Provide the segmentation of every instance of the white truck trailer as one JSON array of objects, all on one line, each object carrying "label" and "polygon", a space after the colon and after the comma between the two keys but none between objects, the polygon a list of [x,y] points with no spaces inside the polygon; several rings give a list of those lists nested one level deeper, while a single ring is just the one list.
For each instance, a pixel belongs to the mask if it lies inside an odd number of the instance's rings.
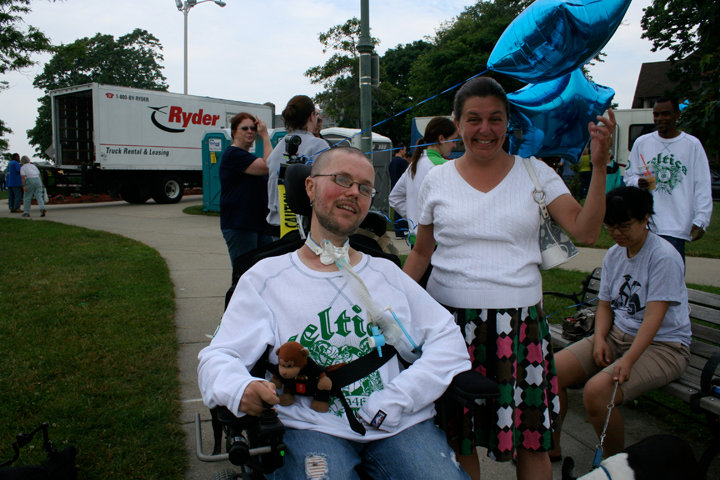
[{"label": "white truck trailer", "polygon": [[52,115],[52,148],[57,166],[67,176],[79,177],[85,191],[106,191],[118,193],[129,203],[144,203],[150,196],[158,203],[174,203],[181,200],[185,186],[202,186],[202,157],[201,144],[206,131],[230,127],[230,120],[236,113],[247,112],[259,117],[271,128],[275,110],[272,105],[243,102],[92,83],[50,91]]},{"label": "white truck trailer", "polygon": [[637,109],[620,109],[614,111],[617,126],[613,149],[614,158],[623,170],[628,165],[629,154],[636,139],[640,136],[653,131],[656,129],[653,120],[652,108],[639,108]]}]

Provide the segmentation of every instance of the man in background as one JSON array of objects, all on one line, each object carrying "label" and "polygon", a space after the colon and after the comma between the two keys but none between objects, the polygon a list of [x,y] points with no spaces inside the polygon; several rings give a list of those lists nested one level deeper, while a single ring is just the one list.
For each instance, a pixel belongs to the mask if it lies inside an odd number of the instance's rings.
[{"label": "man in background", "polygon": [[677,99],[664,97],[657,100],[653,108],[653,118],[657,131],[639,137],[634,144],[629,157],[629,162],[624,176],[625,184],[651,190],[654,198],[655,213],[652,218],[653,230],[672,244],[685,259],[685,242],[699,240],[704,234],[709,224],[712,212],[711,179],[708,159],[701,143],[698,139],[680,130],[677,125],[680,113]]}]

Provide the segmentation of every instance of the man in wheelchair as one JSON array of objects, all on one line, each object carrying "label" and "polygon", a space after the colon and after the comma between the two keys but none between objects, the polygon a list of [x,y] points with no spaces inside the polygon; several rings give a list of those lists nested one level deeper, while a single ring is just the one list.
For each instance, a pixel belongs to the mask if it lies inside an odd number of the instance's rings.
[{"label": "man in wheelchair", "polygon": [[[358,473],[371,478],[453,479],[468,478],[457,463],[444,433],[433,424],[434,401],[442,395],[455,375],[471,368],[463,339],[451,315],[391,261],[366,255],[348,247],[348,239],[367,214],[373,197],[374,167],[360,150],[341,146],[321,154],[304,183],[312,208],[308,240],[298,251],[260,261],[241,277],[211,344],[199,353],[198,381],[205,404],[211,408],[224,406],[237,416],[260,416],[265,410],[264,404],[274,406],[285,428],[283,443],[287,446],[284,465],[267,478],[284,479],[309,478],[359,478]],[[302,344],[316,364],[325,368],[333,382],[327,413],[311,408],[312,397],[299,395],[289,405],[279,405],[278,390],[264,377],[250,375],[250,370],[264,357],[271,364],[278,364],[277,348],[291,340]],[[332,366],[353,362],[362,357],[379,357],[379,367],[339,388],[344,383]]]}]

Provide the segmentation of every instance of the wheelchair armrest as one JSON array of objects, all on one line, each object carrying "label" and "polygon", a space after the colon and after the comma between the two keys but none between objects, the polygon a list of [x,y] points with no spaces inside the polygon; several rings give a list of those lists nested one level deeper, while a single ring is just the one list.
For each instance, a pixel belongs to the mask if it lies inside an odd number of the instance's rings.
[{"label": "wheelchair armrest", "polygon": [[447,391],[450,394],[458,401],[463,402],[470,400],[482,398],[493,398],[499,396],[500,392],[496,382],[487,378],[487,377],[474,370],[469,370],[458,374],[453,379]]}]

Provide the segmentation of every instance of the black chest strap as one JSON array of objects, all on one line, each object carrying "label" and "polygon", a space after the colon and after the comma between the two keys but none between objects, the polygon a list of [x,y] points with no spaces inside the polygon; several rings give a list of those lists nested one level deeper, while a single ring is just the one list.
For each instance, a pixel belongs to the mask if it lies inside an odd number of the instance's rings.
[{"label": "black chest strap", "polygon": [[386,363],[398,353],[392,345],[386,345],[382,347],[382,358],[378,353],[377,349],[374,349],[369,353],[351,362],[331,370],[327,372],[328,377],[332,380],[331,394],[337,397],[343,406],[347,418],[352,430],[361,435],[365,434],[366,430],[353,413],[342,391],[342,387],[349,385],[369,375]]},{"label": "black chest strap", "polygon": [[[375,348],[369,353],[348,363],[330,369],[325,372],[332,382],[331,394],[339,399],[344,409],[347,418],[352,430],[361,435],[365,434],[366,430],[353,413],[342,390],[346,386],[356,382],[376,371],[397,354],[396,349],[390,345],[384,345],[382,349],[382,358]],[[250,373],[256,377],[263,377],[265,369],[273,374],[278,375],[277,365],[271,364],[268,360],[268,355],[272,349],[269,345],[265,353],[258,361]]]}]

